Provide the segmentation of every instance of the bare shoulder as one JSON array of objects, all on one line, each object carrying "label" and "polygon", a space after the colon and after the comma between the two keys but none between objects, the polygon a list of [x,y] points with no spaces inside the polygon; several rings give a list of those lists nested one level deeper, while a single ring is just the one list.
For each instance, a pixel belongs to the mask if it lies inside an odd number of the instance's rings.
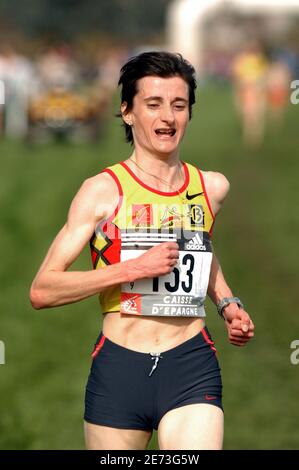
[{"label": "bare shoulder", "polygon": [[219,172],[207,171],[202,172],[203,175],[206,188],[208,193],[215,195],[219,200],[223,200],[226,196],[230,188],[230,184],[226,176]]},{"label": "bare shoulder", "polygon": [[202,172],[207,193],[212,206],[213,211],[216,215],[218,213],[228,193],[230,188],[230,184],[226,176],[219,172],[207,171]]},{"label": "bare shoulder", "polygon": [[108,217],[114,210],[118,203],[118,190],[117,185],[113,178],[107,173],[100,173],[88,178],[83,181],[77,193],[73,199],[71,204],[70,211],[71,216],[72,215],[76,214],[79,218],[81,214],[83,218],[88,217],[89,220],[93,219],[94,222],[98,221],[107,216]]},{"label": "bare shoulder", "polygon": [[84,192],[93,193],[104,193],[108,190],[112,190],[112,192],[115,188],[117,191],[117,186],[114,180],[110,174],[106,172],[102,172],[94,176],[92,176],[83,181],[82,185],[81,187]]}]

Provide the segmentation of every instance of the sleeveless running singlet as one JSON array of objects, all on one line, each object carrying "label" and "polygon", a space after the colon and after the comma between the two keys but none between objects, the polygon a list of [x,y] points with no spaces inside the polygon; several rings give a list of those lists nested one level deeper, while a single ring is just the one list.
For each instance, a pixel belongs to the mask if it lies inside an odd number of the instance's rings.
[{"label": "sleeveless running singlet", "polygon": [[98,224],[90,241],[91,254],[94,269],[99,269],[107,265],[135,258],[154,246],[165,241],[176,241],[179,245],[179,258],[178,263],[170,274],[150,279],[144,279],[111,287],[100,293],[99,297],[103,313],[116,311],[126,314],[157,316],[174,316],[205,317],[204,303],[208,286],[212,256],[212,252],[210,238],[214,221],[213,213],[205,189],[203,178],[199,169],[188,163],[183,162],[185,181],[182,187],[176,192],[163,192],[152,188],[139,179],[125,163],[121,162],[102,170],[112,176],[118,187],[119,193],[119,203],[113,214]]}]

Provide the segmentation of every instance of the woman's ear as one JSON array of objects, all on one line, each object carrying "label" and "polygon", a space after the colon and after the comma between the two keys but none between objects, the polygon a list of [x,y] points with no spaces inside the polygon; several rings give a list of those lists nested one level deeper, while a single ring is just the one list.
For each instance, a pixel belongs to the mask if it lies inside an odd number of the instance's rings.
[{"label": "woman's ear", "polygon": [[120,109],[122,117],[123,120],[126,124],[131,126],[133,123],[132,124],[132,119],[130,111],[127,110],[127,102],[123,102],[121,105]]}]

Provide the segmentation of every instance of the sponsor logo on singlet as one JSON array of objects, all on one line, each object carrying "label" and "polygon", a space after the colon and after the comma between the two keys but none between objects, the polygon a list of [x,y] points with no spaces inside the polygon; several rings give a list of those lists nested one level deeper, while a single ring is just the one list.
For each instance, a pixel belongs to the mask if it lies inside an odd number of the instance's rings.
[{"label": "sponsor logo on singlet", "polygon": [[153,220],[153,216],[152,205],[150,204],[133,204],[132,207],[132,221],[133,225],[137,227],[148,226],[152,224]]},{"label": "sponsor logo on singlet", "polygon": [[184,248],[186,250],[193,251],[191,250],[202,251],[206,251],[206,247],[203,243],[203,240],[200,235],[198,231],[193,238],[187,243],[185,243]]},{"label": "sponsor logo on singlet", "polygon": [[178,207],[174,206],[169,207],[167,206],[164,211],[161,218],[160,219],[160,224],[161,228],[171,228],[183,226],[183,224],[184,214],[180,211]]},{"label": "sponsor logo on singlet", "polygon": [[204,225],[204,220],[205,214],[202,206],[198,204],[193,204],[195,205],[189,205],[189,211],[190,223],[192,227],[203,227]]}]

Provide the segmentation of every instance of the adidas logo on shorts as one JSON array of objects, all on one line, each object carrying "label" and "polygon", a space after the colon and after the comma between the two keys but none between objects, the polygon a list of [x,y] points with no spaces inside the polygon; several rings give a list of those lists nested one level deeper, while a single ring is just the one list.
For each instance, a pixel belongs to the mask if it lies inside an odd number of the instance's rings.
[{"label": "adidas logo on shorts", "polygon": [[185,250],[195,250],[206,251],[206,247],[203,243],[203,241],[198,232],[196,235],[187,243],[185,243]]}]

